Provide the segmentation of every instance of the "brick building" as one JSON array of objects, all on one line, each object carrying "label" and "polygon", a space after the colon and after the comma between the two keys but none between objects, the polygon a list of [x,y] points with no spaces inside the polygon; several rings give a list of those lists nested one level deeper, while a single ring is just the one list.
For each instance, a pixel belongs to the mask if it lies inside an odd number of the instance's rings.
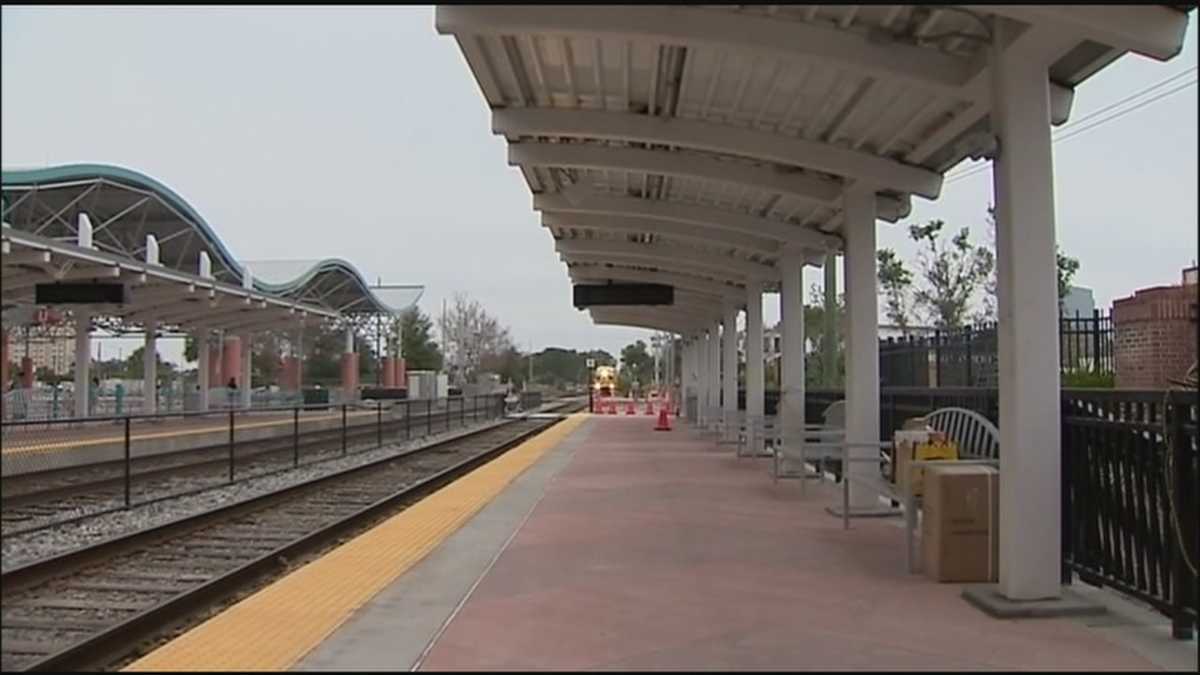
[{"label": "brick building", "polygon": [[1180,285],[1150,287],[1136,291],[1133,296],[1114,300],[1112,314],[1114,331],[1116,383],[1117,388],[1160,389],[1169,387],[1168,378],[1182,379],[1197,358],[1197,318],[1200,287],[1197,283],[1197,267],[1183,270],[1183,279]]}]

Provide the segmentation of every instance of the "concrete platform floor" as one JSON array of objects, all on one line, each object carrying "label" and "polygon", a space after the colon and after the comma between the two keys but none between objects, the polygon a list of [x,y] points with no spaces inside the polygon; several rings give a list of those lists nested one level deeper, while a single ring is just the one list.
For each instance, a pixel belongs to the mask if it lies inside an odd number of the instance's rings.
[{"label": "concrete platform floor", "polygon": [[824,509],[840,495],[828,484],[801,498],[795,480],[772,484],[765,459],[735,459],[732,451],[679,425],[671,433],[653,433],[650,417],[595,417],[589,420],[425,560],[351,618],[297,666],[303,670],[524,670],[663,669],[776,670],[1143,670],[1196,668],[1196,642],[1171,641],[1166,619],[1109,593],[1077,585],[1115,609],[1109,615],[1087,619],[992,620],[960,598],[961,584],[939,584],[905,572],[903,533],[895,519],[858,519],[847,533]]}]

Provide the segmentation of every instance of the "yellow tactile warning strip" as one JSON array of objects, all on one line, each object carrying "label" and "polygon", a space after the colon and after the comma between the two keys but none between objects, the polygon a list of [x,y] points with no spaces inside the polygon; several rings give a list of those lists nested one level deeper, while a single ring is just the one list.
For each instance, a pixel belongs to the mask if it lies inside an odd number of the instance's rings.
[{"label": "yellow tactile warning strip", "polygon": [[[79,448],[110,443],[124,442],[124,435],[92,439],[86,439],[75,441],[65,441],[25,446],[4,451],[4,454],[20,454]],[[228,424],[193,429],[137,434],[131,434],[131,441],[137,441],[176,437],[217,432],[228,430]],[[242,430],[292,424],[292,419],[236,424],[236,430]],[[311,422],[340,418],[340,414],[330,414],[317,417],[301,418],[301,426]],[[348,419],[366,415],[376,416],[377,411],[360,411],[347,414]]]},{"label": "yellow tactile warning strip", "polygon": [[513,480],[586,420],[586,414],[576,414],[438,491],[340,547],[252,595],[124,668],[129,671],[255,671],[288,669],[319,644],[360,607],[423,558],[499,494]]}]

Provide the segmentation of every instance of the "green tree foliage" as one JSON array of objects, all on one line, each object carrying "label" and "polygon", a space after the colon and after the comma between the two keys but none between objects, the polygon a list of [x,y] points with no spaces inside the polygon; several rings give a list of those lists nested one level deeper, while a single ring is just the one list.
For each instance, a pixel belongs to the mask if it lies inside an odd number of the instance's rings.
[{"label": "green tree foliage", "polygon": [[824,292],[815,284],[810,287],[810,297],[804,308],[806,329],[805,334],[810,350],[807,356],[806,367],[806,386],[819,387],[826,381],[827,369],[833,369],[835,373],[832,378],[835,387],[844,382],[844,341],[841,328],[845,311],[845,294],[837,294],[833,318],[837,342],[834,352],[835,356],[833,364],[824,363],[823,351],[825,311]]},{"label": "green tree foliage", "polygon": [[1062,309],[1062,303],[1070,289],[1071,282],[1080,265],[1078,259],[1066,255],[1062,253],[1060,248],[1056,246],[1056,255],[1057,283],[1059,306],[1060,312]]},{"label": "green tree foliage", "polygon": [[618,375],[625,377],[626,389],[636,383],[638,388],[643,391],[653,382],[654,364],[653,356],[649,352],[646,344],[642,339],[624,347],[621,352],[621,368]]},{"label": "green tree foliage", "polygon": [[932,220],[924,225],[910,225],[909,235],[915,242],[925,245],[918,255],[918,264],[923,283],[914,294],[915,305],[924,309],[931,322],[939,328],[958,328],[965,323],[972,296],[984,283],[994,269],[994,254],[986,246],[973,246],[969,240],[969,228],[963,227],[951,240],[948,246],[941,243],[940,236],[945,224],[943,220]]},{"label": "green tree foliage", "polygon": [[[1062,303],[1069,291],[1072,279],[1078,270],[1080,265],[1078,259],[1063,254],[1060,247],[1056,246],[1057,289],[1060,312],[1062,308]],[[997,272],[994,265],[985,282],[984,288],[983,309],[975,316],[978,321],[995,321],[997,316]],[[992,250],[996,250],[996,226],[994,205],[987,208],[987,220],[989,228]]]},{"label": "green tree foliage", "polygon": [[910,324],[908,292],[912,284],[912,275],[892,248],[885,248],[877,251],[877,273],[880,286],[884,292],[885,300],[885,316],[906,335]]},{"label": "green tree foliage", "polygon": [[433,324],[430,317],[414,307],[401,315],[400,320],[402,350],[406,363],[406,367],[411,370],[441,370],[443,366],[443,355],[437,342],[433,340],[431,333]]},{"label": "green tree foliage", "polygon": [[616,365],[616,359],[604,350],[595,350],[583,352],[555,347],[549,347],[534,355],[534,383],[562,389],[575,385],[587,385],[590,380],[590,375],[587,370],[586,361],[590,358],[595,360],[596,365]]}]

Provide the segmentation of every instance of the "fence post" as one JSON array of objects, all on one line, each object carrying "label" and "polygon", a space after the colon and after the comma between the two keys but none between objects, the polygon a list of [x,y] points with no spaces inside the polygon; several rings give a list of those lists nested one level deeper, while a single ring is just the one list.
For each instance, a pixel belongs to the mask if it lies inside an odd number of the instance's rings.
[{"label": "fence post", "polygon": [[126,507],[131,506],[131,450],[130,427],[130,419],[127,415],[124,420],[124,502]]},{"label": "fence post", "polygon": [[298,468],[299,462],[299,446],[298,442],[299,432],[299,417],[300,407],[293,408],[293,466]]},{"label": "fence post", "polygon": [[426,436],[432,436],[432,405],[433,399],[426,399],[427,402],[426,407],[426,413],[427,429]]},{"label": "fence post", "polygon": [[934,341],[935,357],[935,386],[940,388],[942,379],[942,373],[941,334],[940,328],[935,331]]},{"label": "fence post", "polygon": [[1060,492],[1061,504],[1060,508],[1061,520],[1060,582],[1068,586],[1072,580],[1071,563],[1074,559],[1073,550],[1075,539],[1072,535],[1072,520],[1073,496],[1071,491],[1073,486],[1073,474],[1072,455],[1070,447],[1070,430],[1068,425],[1069,409],[1060,396]]},{"label": "fence post", "polygon": [[1189,605],[1196,602],[1196,578],[1191,574],[1185,555],[1195,564],[1200,564],[1198,558],[1196,510],[1195,505],[1196,494],[1194,490],[1196,480],[1190,442],[1185,433],[1183,423],[1190,405],[1183,395],[1172,396],[1162,414],[1170,413],[1171,457],[1167,458],[1172,464],[1173,472],[1169,495],[1173,499],[1172,510],[1176,516],[1169,536],[1175,544],[1171,562],[1172,588],[1172,636],[1176,639],[1193,639],[1193,624],[1187,612]]},{"label": "fence post", "polygon": [[974,386],[972,379],[972,330],[970,326],[967,326],[964,331],[965,357],[966,365],[965,386],[969,387]]},{"label": "fence post", "polygon": [[382,448],[382,401],[377,399],[377,447]]},{"label": "fence post", "polygon": [[347,451],[347,404],[343,403],[341,407],[342,409],[341,436],[341,445],[342,455],[345,455]]},{"label": "fence post", "polygon": [[1092,334],[1092,371],[1100,373],[1100,350],[1101,346],[1100,331],[1100,309],[1093,309]]},{"label": "fence post", "polygon": [[228,443],[229,455],[229,483],[234,482],[235,470],[234,439],[235,439],[235,411],[231,408],[229,411],[229,439]]}]

